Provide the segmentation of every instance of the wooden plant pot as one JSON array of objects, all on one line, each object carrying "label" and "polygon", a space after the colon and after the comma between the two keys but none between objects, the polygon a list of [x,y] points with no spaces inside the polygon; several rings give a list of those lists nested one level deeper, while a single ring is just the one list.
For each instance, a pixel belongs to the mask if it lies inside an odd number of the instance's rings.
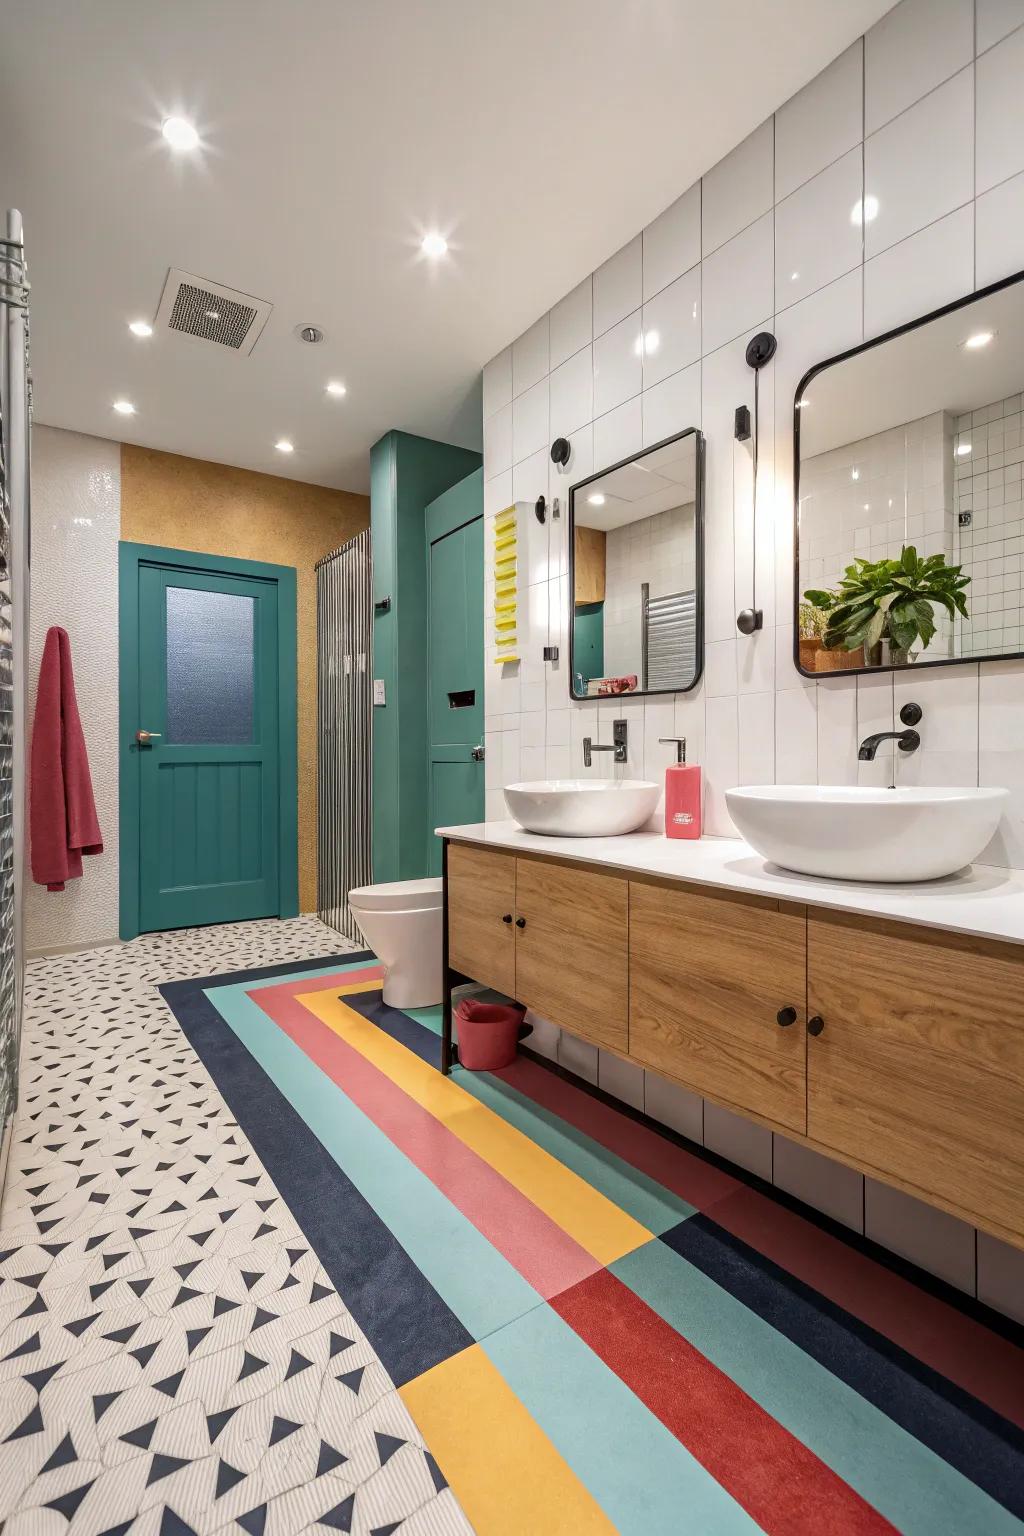
[{"label": "wooden plant pot", "polygon": [[819,649],[814,656],[814,670],[819,673],[835,672],[861,668],[865,666],[864,650],[862,646],[850,651],[843,649]]}]

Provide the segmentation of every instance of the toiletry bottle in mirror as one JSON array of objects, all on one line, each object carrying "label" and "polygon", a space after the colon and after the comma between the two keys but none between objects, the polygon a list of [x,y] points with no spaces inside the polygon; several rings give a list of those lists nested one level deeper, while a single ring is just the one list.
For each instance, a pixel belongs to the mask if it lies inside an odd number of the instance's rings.
[{"label": "toiletry bottle in mirror", "polygon": [[666,769],[665,790],[665,835],[674,839],[700,839],[702,831],[702,775],[700,765],[686,763],[686,737],[659,738],[663,742],[676,744],[677,761]]}]

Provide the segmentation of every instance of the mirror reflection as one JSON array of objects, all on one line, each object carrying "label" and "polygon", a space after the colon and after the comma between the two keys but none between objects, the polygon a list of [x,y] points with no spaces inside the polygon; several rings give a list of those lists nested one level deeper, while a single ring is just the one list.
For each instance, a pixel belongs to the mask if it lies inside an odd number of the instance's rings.
[{"label": "mirror reflection", "polygon": [[701,526],[702,510],[702,439],[692,429],[572,488],[570,502],[572,607],[571,688],[574,698],[687,690],[699,679],[702,657]]},{"label": "mirror reflection", "polygon": [[898,667],[1020,653],[1024,623],[1022,603],[1021,392],[1024,381],[1024,287],[1017,280],[813,373],[797,397],[798,495],[798,643],[800,667],[807,673]]}]

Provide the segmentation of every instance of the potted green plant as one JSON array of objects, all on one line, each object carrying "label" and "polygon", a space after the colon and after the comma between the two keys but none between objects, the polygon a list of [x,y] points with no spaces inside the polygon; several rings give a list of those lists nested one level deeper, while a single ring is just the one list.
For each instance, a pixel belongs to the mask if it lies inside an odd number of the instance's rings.
[{"label": "potted green plant", "polygon": [[969,617],[964,591],[971,579],[962,575],[962,566],[948,564],[942,552],[921,559],[914,546],[904,546],[898,559],[871,561],[858,557],[846,569],[836,591],[812,589],[803,594],[808,603],[826,615],[823,649],[841,648],[851,652],[863,646],[865,656],[873,666],[881,663],[883,645],[888,646],[891,664],[905,665],[916,642],[925,650],[936,632],[934,609],[937,604],[951,616]]}]

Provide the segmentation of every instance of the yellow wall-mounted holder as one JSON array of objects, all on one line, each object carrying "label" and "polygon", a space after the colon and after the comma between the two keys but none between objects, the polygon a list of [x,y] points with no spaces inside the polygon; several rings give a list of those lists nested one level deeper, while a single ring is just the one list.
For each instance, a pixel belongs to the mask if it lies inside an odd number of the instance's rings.
[{"label": "yellow wall-mounted holder", "polygon": [[492,572],[494,583],[493,635],[495,650],[494,663],[503,666],[518,662],[517,611],[518,602],[517,563],[519,519],[517,505],[513,504],[499,512],[495,518],[493,531]]}]

